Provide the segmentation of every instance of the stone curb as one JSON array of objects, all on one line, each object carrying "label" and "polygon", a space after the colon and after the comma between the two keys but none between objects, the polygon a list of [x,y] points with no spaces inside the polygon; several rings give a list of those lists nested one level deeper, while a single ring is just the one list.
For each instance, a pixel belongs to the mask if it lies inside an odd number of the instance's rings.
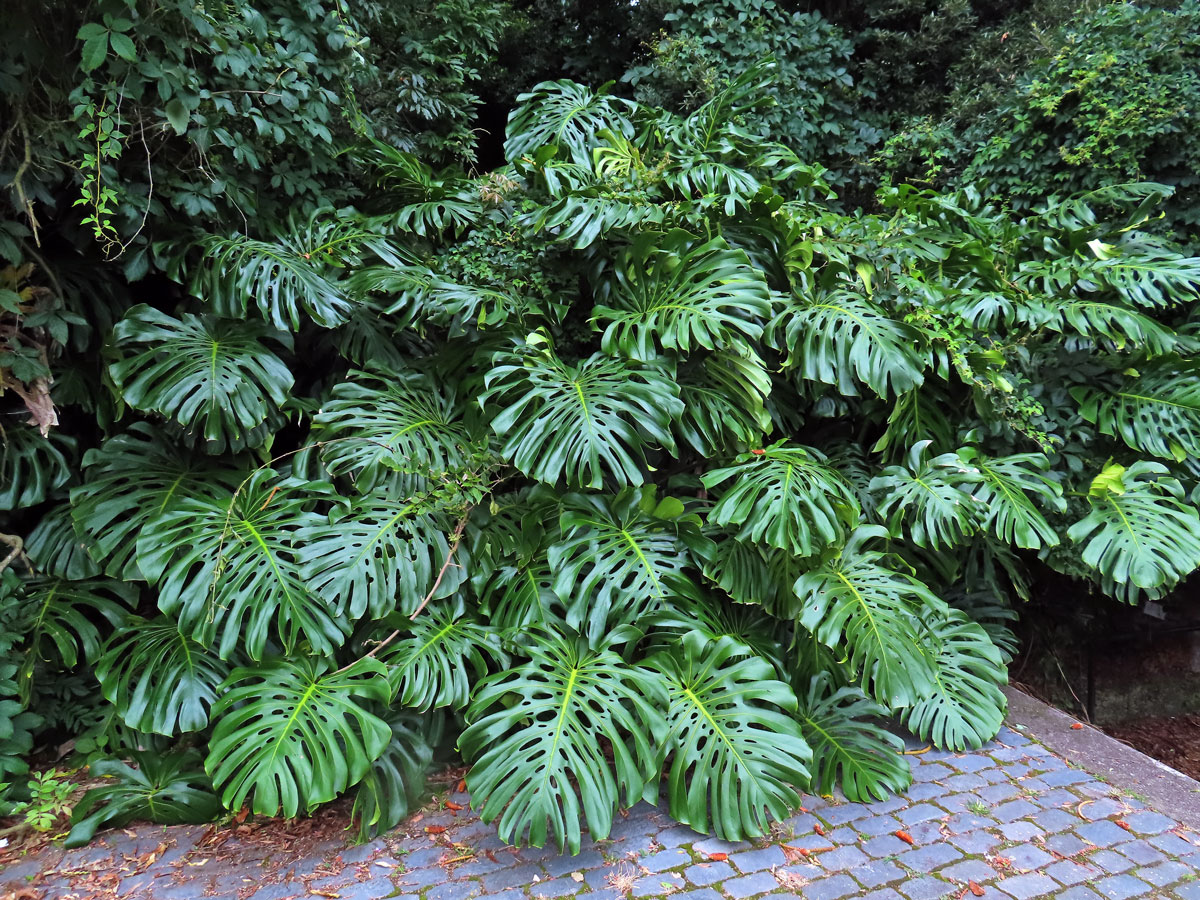
[{"label": "stone curb", "polygon": [[1012,686],[1005,689],[1009,705],[1007,723],[1030,736],[1064,758],[1069,763],[1128,793],[1136,795],[1161,812],[1194,829],[1200,829],[1200,783],[1129,746]]}]

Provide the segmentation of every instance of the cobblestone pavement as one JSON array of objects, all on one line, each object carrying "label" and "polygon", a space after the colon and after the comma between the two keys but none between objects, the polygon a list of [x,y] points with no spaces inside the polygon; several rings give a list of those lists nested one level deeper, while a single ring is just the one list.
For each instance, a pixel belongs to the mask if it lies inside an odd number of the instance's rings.
[{"label": "cobblestone pavement", "polygon": [[206,897],[270,900],[305,898],[432,900],[529,900],[578,897],[593,900],[674,896],[678,900],[749,900],[769,894],[782,900],[928,900],[970,897],[1076,900],[1143,898],[1200,899],[1200,835],[1078,769],[1020,733],[1009,729],[978,753],[956,754],[933,751],[911,756],[916,780],[905,795],[866,805],[815,797],[767,839],[753,843],[725,843],[674,824],[662,810],[643,804],[618,819],[610,839],[587,844],[577,857],[562,856],[551,849],[510,849],[470,812],[466,794],[445,794],[398,831],[367,845],[351,846],[316,829],[312,840],[270,839],[273,825],[244,838],[237,828],[225,828],[218,847],[209,828],[147,826],[108,833],[101,845],[16,863],[0,873],[0,897],[22,900],[126,897],[177,900]]}]

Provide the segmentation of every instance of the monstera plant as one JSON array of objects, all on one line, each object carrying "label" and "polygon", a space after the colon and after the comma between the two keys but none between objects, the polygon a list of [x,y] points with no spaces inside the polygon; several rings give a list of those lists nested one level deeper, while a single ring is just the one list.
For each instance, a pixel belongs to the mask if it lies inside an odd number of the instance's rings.
[{"label": "monstera plant", "polygon": [[[24,513],[26,559],[8,568],[15,668],[0,667],[1,709],[40,711],[63,678],[92,683],[102,706],[86,723],[91,744],[120,759],[147,745],[180,752],[148,767],[103,764],[118,779],[82,806],[76,839],[150,809],[182,820],[223,808],[293,816],[348,795],[365,837],[392,827],[406,814],[439,743],[462,751],[475,804],[505,840],[579,849],[584,834],[605,838],[618,808],[662,796],[676,820],[731,840],[761,834],[812,790],[869,800],[906,787],[910,773],[882,720],[892,718],[938,746],[962,751],[991,739],[1003,721],[1010,601],[1024,590],[1026,565],[1039,560],[1125,602],[1161,596],[1200,565],[1196,301],[1200,264],[1138,229],[1166,189],[1142,184],[1052,203],[1018,220],[968,192],[950,197],[898,187],[879,197],[881,214],[840,212],[819,169],[738,124],[771,75],[758,68],[683,119],[565,81],[538,85],[511,115],[504,166],[472,178],[373,143],[358,156],[378,186],[361,204],[255,234],[198,234],[169,250],[176,291],[112,302],[91,318],[95,342],[66,346],[55,365],[89,373],[56,430],[6,423],[0,493]],[[35,723],[6,712],[0,726],[0,772]]]}]

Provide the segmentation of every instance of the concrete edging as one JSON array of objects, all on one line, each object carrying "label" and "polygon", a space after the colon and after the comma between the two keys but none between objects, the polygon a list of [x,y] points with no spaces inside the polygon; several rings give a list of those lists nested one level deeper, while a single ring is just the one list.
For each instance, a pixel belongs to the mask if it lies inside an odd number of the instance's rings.
[{"label": "concrete edging", "polygon": [[1037,740],[1072,764],[1128,793],[1138,795],[1159,811],[1194,829],[1200,829],[1200,782],[1158,761],[1012,686],[1005,688],[1009,706],[1007,723]]}]

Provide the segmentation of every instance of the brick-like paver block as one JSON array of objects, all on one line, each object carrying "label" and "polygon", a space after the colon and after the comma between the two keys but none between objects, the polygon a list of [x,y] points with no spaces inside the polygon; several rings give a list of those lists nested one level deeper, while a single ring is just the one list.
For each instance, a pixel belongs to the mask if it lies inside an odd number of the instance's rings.
[{"label": "brick-like paver block", "polygon": [[1079,770],[1067,768],[1062,770],[1050,772],[1041,776],[1041,780],[1045,783],[1055,787],[1060,787],[1092,781],[1092,776],[1085,772]]},{"label": "brick-like paver block", "polygon": [[[575,856],[566,855],[558,856],[545,861],[544,867],[549,876],[556,877],[569,874],[573,872],[596,868],[605,865],[605,860],[603,854],[596,850],[586,850]],[[458,873],[466,874],[461,868]]]},{"label": "brick-like paver block", "polygon": [[957,792],[974,791],[987,786],[987,782],[981,777],[975,774],[959,774],[946,779],[942,781],[943,785],[952,791]]},{"label": "brick-like paver block", "polygon": [[1006,878],[997,884],[999,888],[1018,900],[1029,900],[1033,898],[1055,893],[1059,890],[1059,885],[1050,877],[1043,873],[1029,873]]},{"label": "brick-like paver block", "polygon": [[691,856],[684,849],[674,848],[649,855],[639,860],[639,865],[653,873],[663,872],[668,870],[682,867],[690,864],[692,860]]},{"label": "brick-like paver block", "polygon": [[1057,896],[1054,900],[1101,900],[1100,896],[1088,887],[1082,886],[1077,886],[1071,888]]},{"label": "brick-like paver block", "polygon": [[[583,885],[569,877],[563,877],[530,885],[530,896],[551,898],[567,896],[577,893],[582,889]],[[432,890],[428,896],[428,900],[436,900],[432,895]]]},{"label": "brick-like paver block", "polygon": [[1175,827],[1175,822],[1168,817],[1159,813],[1148,811],[1142,811],[1124,816],[1123,820],[1135,834],[1157,834]]},{"label": "brick-like paver block", "polygon": [[[535,876],[542,877],[543,871],[539,865],[531,864],[524,864],[519,866],[505,869],[486,875],[482,879],[482,887],[489,893],[512,888],[519,888],[532,883]],[[404,880],[405,876],[401,876],[400,881]]]},{"label": "brick-like paver block", "polygon": [[1023,799],[1017,799],[1002,804],[993,810],[993,817],[1000,822],[1009,822],[1028,817],[1039,811],[1039,808],[1028,801]]},{"label": "brick-like paver block", "polygon": [[[432,887],[426,894],[427,900],[467,900],[478,895],[482,891],[479,881],[465,881],[463,882],[452,882]],[[551,897],[562,895],[556,893],[542,895]],[[578,890],[579,886],[572,883],[574,889]]]},{"label": "brick-like paver block", "polygon": [[839,871],[851,869],[863,865],[869,861],[868,857],[855,846],[843,846],[828,852],[820,854],[819,859],[822,866],[826,869],[832,871]]},{"label": "brick-like paver block", "polygon": [[1057,881],[1064,885],[1080,884],[1096,878],[1100,873],[1094,868],[1069,860],[1063,860],[1047,868],[1045,872]]},{"label": "brick-like paver block", "polygon": [[910,849],[908,845],[900,840],[892,834],[876,837],[864,842],[860,846],[867,854],[874,858],[896,855],[905,852]]},{"label": "brick-like paver block", "polygon": [[719,883],[737,876],[736,872],[727,862],[719,861],[715,861],[707,863],[694,865],[682,872],[687,880],[693,884],[704,887]]},{"label": "brick-like paver block", "polygon": [[842,825],[871,814],[863,805],[850,803],[841,806],[831,807],[822,811],[821,817],[828,823],[834,825]]},{"label": "brick-like paver block", "polygon": [[1131,875],[1122,874],[1112,876],[1096,882],[1091,885],[1094,890],[1101,895],[1112,900],[1126,900],[1144,895],[1152,890],[1151,886]]},{"label": "brick-like paver block", "polygon": [[[1148,842],[1170,856],[1185,856],[1194,851],[1194,847],[1174,833],[1164,833],[1150,838]],[[1110,823],[1095,823],[1099,824],[1112,824]]]},{"label": "brick-like paver block", "polygon": [[907,877],[907,873],[893,862],[884,860],[875,860],[862,866],[849,870],[849,874],[865,887],[872,888],[891,883]]},{"label": "brick-like paver block", "polygon": [[[688,827],[677,825],[660,831],[656,829],[646,832],[635,830],[638,835],[643,833],[653,835],[659,844],[667,848],[673,848],[691,844],[705,837]],[[750,844],[739,844],[737,848],[748,848]]]},{"label": "brick-like paver block", "polygon": [[860,892],[860,885],[844,873],[811,882],[802,891],[804,900],[838,900]]},{"label": "brick-like paver block", "polygon": [[885,888],[871,892],[860,899],[862,900],[902,900],[901,895],[891,888]]},{"label": "brick-like paver block", "polygon": [[875,816],[856,822],[853,826],[858,833],[872,837],[893,833],[901,828],[898,820],[891,816]]},{"label": "brick-like paver block", "polygon": [[[704,888],[673,895],[675,900],[725,900],[718,892],[712,889]],[[588,895],[590,898],[595,898],[595,893]]]},{"label": "brick-like paver block", "polygon": [[1072,833],[1052,835],[1044,841],[1044,845],[1047,849],[1066,857],[1090,850],[1093,847]]},{"label": "brick-like paver block", "polygon": [[1135,864],[1125,856],[1112,850],[1100,850],[1090,855],[1087,859],[1088,863],[1099,867],[1109,874],[1117,874],[1133,868]]},{"label": "brick-like paver block", "polygon": [[945,813],[937,807],[930,804],[921,804],[897,811],[896,818],[906,825],[913,825],[923,822],[941,818]]},{"label": "brick-like paver block", "polygon": [[1081,814],[1086,818],[1092,821],[1120,816],[1127,808],[1125,804],[1116,800],[1110,796],[1103,796],[1081,807]]},{"label": "brick-like paver block", "polygon": [[634,884],[632,892],[633,896],[638,897],[663,896],[677,892],[685,886],[681,878],[674,877],[674,873],[664,873],[645,876],[637,880]]},{"label": "brick-like paver block", "polygon": [[751,848],[749,844],[732,842],[714,838],[707,838],[691,844],[691,850],[697,857],[706,858],[713,853],[723,853],[730,854]]},{"label": "brick-like paver block", "polygon": [[1140,866],[1151,865],[1162,861],[1166,858],[1164,854],[1143,840],[1137,840],[1115,845],[1112,849],[1122,854]]},{"label": "brick-like paver block", "polygon": [[1012,867],[1021,872],[1028,872],[1039,869],[1053,862],[1054,857],[1034,844],[1021,844],[999,851],[1001,855],[1010,859]]},{"label": "brick-like paver block", "polygon": [[1156,886],[1161,887],[1171,884],[1194,872],[1192,867],[1176,861],[1167,861],[1159,864],[1135,870],[1132,874],[1144,881]]},{"label": "brick-like paver block", "polygon": [[925,801],[936,798],[942,798],[945,794],[945,789],[938,783],[927,782],[925,783],[915,783],[908,788],[905,792],[906,799],[912,804]]},{"label": "brick-like paver block", "polygon": [[898,857],[896,861],[911,870],[921,873],[927,873],[962,858],[962,853],[947,843],[938,843],[910,850]]},{"label": "brick-like paver block", "polygon": [[959,888],[942,880],[930,877],[911,879],[897,886],[898,890],[910,900],[937,900],[957,893]]},{"label": "brick-like paver block", "polygon": [[1006,841],[1029,841],[1043,834],[1042,829],[1030,821],[1024,820],[1018,820],[1014,822],[1003,823],[998,829]]},{"label": "brick-like paver block", "polygon": [[787,860],[781,848],[777,844],[765,848],[739,853],[729,857],[729,861],[744,874],[786,864]]},{"label": "brick-like paver block", "polygon": [[770,872],[761,871],[725,882],[723,886],[724,892],[730,896],[739,900],[753,895],[767,893],[779,889],[779,884],[775,878]]},{"label": "brick-like paver block", "polygon": [[1185,884],[1173,888],[1175,895],[1181,900],[1200,900],[1200,881],[1192,881]]},{"label": "brick-like paver block", "polygon": [[1031,820],[1046,832],[1055,833],[1069,830],[1080,823],[1079,818],[1063,809],[1057,808],[1052,808],[1039,811],[1031,816]]},{"label": "brick-like paver block", "polygon": [[977,859],[967,859],[943,869],[939,874],[943,877],[951,879],[957,882],[963,882],[972,881],[981,882],[989,880],[995,877],[996,873],[991,867],[981,860]]},{"label": "brick-like paver block", "polygon": [[1084,840],[1099,847],[1107,847],[1121,842],[1127,839],[1129,834],[1109,820],[1102,820],[1087,823],[1076,828],[1075,833]]},{"label": "brick-like paver block", "polygon": [[945,766],[938,763],[922,763],[914,767],[913,772],[913,778],[914,782],[921,783],[937,781],[938,782],[955,775],[955,771]]},{"label": "brick-like paver block", "polygon": [[962,834],[951,834],[948,841],[966,853],[974,855],[986,854],[1001,843],[1000,837],[984,829]]}]

